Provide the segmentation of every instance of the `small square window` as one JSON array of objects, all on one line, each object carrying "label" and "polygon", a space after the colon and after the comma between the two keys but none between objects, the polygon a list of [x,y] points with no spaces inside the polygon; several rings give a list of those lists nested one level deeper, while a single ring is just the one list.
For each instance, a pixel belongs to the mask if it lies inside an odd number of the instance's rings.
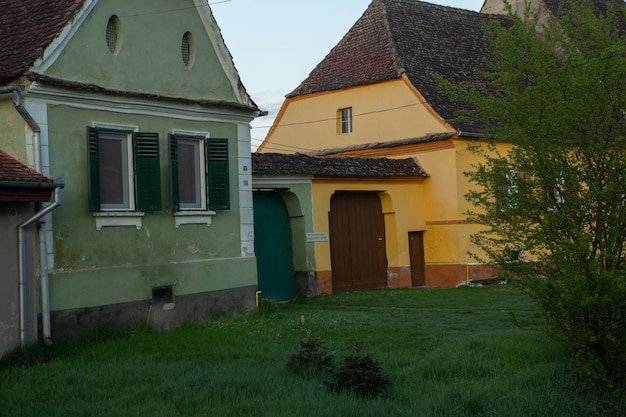
[{"label": "small square window", "polygon": [[339,115],[339,120],[340,128],[339,130],[341,134],[345,134],[352,133],[353,129],[352,122],[352,107],[348,108],[343,108],[338,111]]}]

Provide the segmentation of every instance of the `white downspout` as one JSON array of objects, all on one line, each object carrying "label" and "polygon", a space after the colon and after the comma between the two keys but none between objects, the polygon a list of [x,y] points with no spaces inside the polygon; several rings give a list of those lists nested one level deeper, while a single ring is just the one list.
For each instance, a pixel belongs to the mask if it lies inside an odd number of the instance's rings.
[{"label": "white downspout", "polygon": [[[36,171],[42,173],[40,134],[41,130],[40,127],[23,105],[21,93],[24,91],[24,87],[20,85],[12,85],[10,86],[0,87],[0,94],[11,93],[14,107],[29,127],[33,134],[33,152],[34,166]],[[47,259],[47,236],[45,228],[38,233],[38,239],[41,263],[41,272],[40,276],[41,286],[41,299],[43,338],[48,341],[51,337],[49,296],[49,281]],[[20,329],[22,345],[25,343],[25,300],[25,282],[24,271],[25,267],[23,258],[25,255],[23,237],[25,227],[31,224],[27,222],[20,227],[20,242],[18,251],[20,251],[19,265],[22,269],[20,273],[20,298],[21,306]],[[55,188],[55,197],[54,202],[44,208],[33,217],[33,222],[37,221],[60,205],[60,188]]]},{"label": "white downspout", "polygon": [[[22,347],[26,345],[27,340],[26,325],[26,314],[27,316],[26,300],[27,296],[26,291],[26,252],[25,231],[26,227],[30,226],[61,205],[61,186],[54,188],[54,197],[50,204],[18,226],[18,238],[19,246],[18,250],[19,268],[19,286],[20,308],[20,342]],[[41,311],[44,318],[44,324],[47,320],[48,332],[50,332],[50,328],[48,294],[48,284],[46,279],[45,290],[42,286],[42,304],[45,296],[47,312]],[[42,285],[43,283],[43,274],[42,275]],[[49,316],[45,318],[46,313]]]}]

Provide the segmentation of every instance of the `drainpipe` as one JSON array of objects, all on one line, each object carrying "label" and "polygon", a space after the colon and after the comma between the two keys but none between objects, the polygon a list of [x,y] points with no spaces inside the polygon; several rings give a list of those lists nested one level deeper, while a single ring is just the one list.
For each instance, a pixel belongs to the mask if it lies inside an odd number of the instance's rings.
[{"label": "drainpipe", "polygon": [[[33,133],[33,154],[35,171],[42,172],[40,140],[41,128],[26,109],[22,103],[22,93],[25,89],[23,85],[0,86],[0,94],[4,94],[11,93],[14,107],[26,123]],[[48,284],[47,249],[46,235],[45,230],[38,237],[41,262],[41,277],[42,317],[43,333],[44,339],[50,339],[51,335],[50,325]],[[47,213],[51,211],[60,204],[60,190],[58,187],[55,191],[55,203],[48,205],[37,213]],[[20,237],[23,237],[23,228],[20,228]],[[46,214],[44,214],[32,221],[38,220]],[[25,341],[25,333],[22,339],[22,345]],[[25,321],[25,317],[21,317],[20,322]],[[23,314],[25,306],[21,303]],[[20,265],[24,262],[20,257]],[[21,243],[19,250],[23,250]],[[49,211],[47,208],[54,205]],[[25,332],[23,326],[21,332]],[[20,291],[20,298],[23,295]],[[20,279],[24,279],[22,275]],[[56,198],[57,194],[59,198]]]},{"label": "drainpipe", "polygon": [[[26,302],[26,252],[25,229],[61,205],[61,189],[64,185],[64,179],[62,178],[55,182],[54,195],[52,202],[18,226],[18,234],[19,284],[20,310],[20,343],[23,348],[27,342],[26,323],[26,317],[27,313]],[[45,274],[42,270],[42,286],[41,290],[42,304],[42,316],[44,331],[44,339],[50,339],[50,321],[49,294],[47,278],[47,268],[45,268]],[[38,185],[43,183],[34,183]]]}]

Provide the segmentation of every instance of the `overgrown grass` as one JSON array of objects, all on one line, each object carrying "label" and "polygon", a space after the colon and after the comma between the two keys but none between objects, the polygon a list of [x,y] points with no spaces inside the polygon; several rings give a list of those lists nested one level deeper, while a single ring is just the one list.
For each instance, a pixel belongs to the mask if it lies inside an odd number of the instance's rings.
[{"label": "overgrown grass", "polygon": [[[437,416],[520,416],[624,416],[626,411],[626,395],[622,392],[580,392],[566,354],[559,345],[531,329],[538,324],[534,318],[535,307],[529,299],[507,286],[448,290],[385,290],[327,296],[280,305],[276,314],[225,321],[190,324],[163,334],[143,329],[118,336],[105,334],[74,344],[62,342],[48,348],[42,346],[11,361],[7,359],[0,362],[0,416],[206,416]],[[322,378],[301,378],[286,367],[290,352],[298,351],[300,341],[309,335],[319,338],[331,349],[347,352],[355,341],[367,352],[373,354],[391,380],[386,396],[370,399],[332,392]],[[519,328],[511,323],[510,313],[515,313]]]}]

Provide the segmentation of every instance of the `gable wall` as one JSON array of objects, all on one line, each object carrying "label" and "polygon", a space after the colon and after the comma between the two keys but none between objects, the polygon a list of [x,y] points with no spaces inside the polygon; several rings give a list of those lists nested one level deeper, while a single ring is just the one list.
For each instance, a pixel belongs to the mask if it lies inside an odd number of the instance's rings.
[{"label": "gable wall", "polygon": [[[192,0],[157,0],[145,1],[107,0],[98,2],[79,28],[73,33],[66,46],[59,54],[43,64],[46,75],[71,81],[93,84],[110,89],[123,90],[186,98],[236,101],[236,96],[211,42]],[[112,54],[107,47],[106,38],[107,23],[113,13],[119,17],[121,24],[121,47],[117,54]],[[181,56],[181,41],[186,30],[192,33],[195,42],[196,58],[192,68],[185,68]]]},{"label": "gable wall", "polygon": [[[444,132],[448,129],[441,120],[424,105],[421,98],[402,78],[376,84],[291,98],[285,101],[275,124],[259,151],[285,153],[305,152],[315,149],[328,149],[344,147],[352,145],[417,137],[431,133]],[[352,106],[353,118],[353,134],[338,134],[337,110]]]}]

